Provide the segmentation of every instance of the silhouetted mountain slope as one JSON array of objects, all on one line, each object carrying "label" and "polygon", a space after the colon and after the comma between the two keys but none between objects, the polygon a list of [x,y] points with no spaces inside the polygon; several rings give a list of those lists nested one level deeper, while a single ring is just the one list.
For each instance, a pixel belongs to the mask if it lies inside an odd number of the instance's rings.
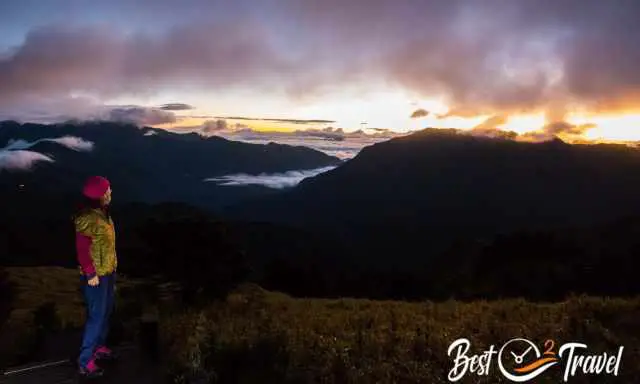
[{"label": "silhouetted mountain slope", "polygon": [[94,143],[94,149],[90,152],[77,152],[51,142],[39,142],[32,150],[51,155],[55,159],[54,163],[38,162],[32,172],[0,171],[0,188],[14,189],[19,185],[45,193],[64,193],[77,190],[86,176],[99,173],[110,178],[114,186],[114,196],[123,201],[182,201],[212,209],[251,196],[274,192],[266,188],[253,186],[240,188],[221,187],[212,182],[202,182],[207,178],[236,173],[257,174],[316,168],[340,163],[339,159],[308,148],[275,144],[261,145],[236,142],[217,137],[204,138],[196,134],[178,134],[156,129],[113,123],[85,123],[80,125],[64,124],[58,125],[20,124],[13,122],[0,123],[0,148],[13,138],[31,141],[43,138],[54,138],[68,135],[76,136]]},{"label": "silhouetted mountain slope", "polygon": [[[450,132],[428,131],[368,148],[362,154],[334,171],[303,182],[298,188],[235,209],[236,215],[275,223],[230,221],[182,203],[156,204],[128,204],[120,199],[113,200],[122,273],[144,276],[155,274],[182,281],[196,293],[203,287],[214,293],[228,288],[233,282],[248,279],[268,288],[301,296],[418,299],[524,297],[543,300],[561,300],[569,292],[605,295],[634,295],[640,289],[634,268],[640,247],[640,216],[638,212],[638,151],[619,146],[571,146],[563,143],[527,144],[459,136]],[[0,265],[75,265],[72,221],[70,216],[76,194],[49,193],[27,188],[0,192]],[[446,191],[452,186],[465,186],[465,190]],[[565,204],[575,196],[576,202]]]},{"label": "silhouetted mountain slope", "polygon": [[387,260],[428,259],[429,254],[442,251],[457,238],[492,236],[497,233],[529,229],[556,228],[571,225],[585,225],[616,219],[624,214],[640,212],[640,151],[622,145],[568,145],[559,140],[543,143],[526,143],[459,134],[455,131],[427,129],[411,135],[376,144],[362,150],[358,156],[334,170],[303,181],[298,187],[287,192],[234,207],[228,214],[246,219],[286,223],[338,234],[347,242],[355,242],[370,251],[369,258]]},{"label": "silhouetted mountain slope", "polygon": [[[246,278],[265,287],[299,296],[332,297],[352,296],[385,299],[421,299],[522,297],[544,300],[562,299],[570,292],[603,295],[635,295],[640,288],[636,273],[637,256],[640,251],[640,216],[589,226],[571,227],[540,231],[513,231],[494,236],[465,236],[452,229],[449,238],[444,230],[416,228],[411,231],[396,228],[391,222],[386,232],[380,231],[366,238],[342,238],[325,233],[266,223],[228,222],[202,210],[180,203],[168,203],[156,205],[117,203],[111,208],[116,224],[121,273],[145,277],[158,274],[185,282],[197,291],[197,284],[205,284],[211,294],[227,288],[231,282]],[[15,216],[0,215],[0,265],[50,265],[76,267],[73,226],[69,216],[72,207],[52,204],[56,200],[47,200],[41,205],[24,206],[24,214]],[[452,238],[440,253],[434,252],[433,241]],[[0,201],[8,201],[0,193]]]}]

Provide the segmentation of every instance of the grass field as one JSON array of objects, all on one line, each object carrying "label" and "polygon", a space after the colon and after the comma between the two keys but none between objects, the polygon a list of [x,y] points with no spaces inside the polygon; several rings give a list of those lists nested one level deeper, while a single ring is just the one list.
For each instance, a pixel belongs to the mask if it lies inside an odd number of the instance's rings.
[{"label": "grass field", "polygon": [[[85,321],[85,311],[80,290],[80,278],[77,270],[54,267],[11,267],[7,269],[9,280],[15,288],[16,296],[12,303],[12,310],[7,322],[0,330],[0,367],[23,362],[37,345],[39,336],[47,332],[54,332],[80,328]],[[128,296],[130,292],[136,292],[142,282],[126,278],[119,278],[117,291],[119,316],[121,322],[133,321],[140,311],[144,310],[140,294]]]},{"label": "grass field", "polygon": [[[575,297],[560,303],[536,304],[521,300],[464,303],[453,301],[438,303],[429,302],[415,303],[347,299],[335,300],[291,298],[283,294],[265,291],[255,285],[243,285],[227,297],[226,301],[212,303],[203,310],[185,309],[161,312],[161,344],[166,368],[176,376],[176,382],[186,382],[190,375],[205,375],[213,382],[258,383],[394,383],[444,383],[454,362],[447,354],[448,346],[459,337],[471,340],[472,353],[480,353],[492,344],[498,348],[508,340],[521,337],[529,339],[541,348],[545,340],[554,339],[557,345],[571,341],[587,343],[589,354],[616,352],[620,345],[625,347],[618,377],[577,374],[568,381],[572,383],[640,383],[640,298],[630,299]],[[11,279],[18,285],[19,294],[9,323],[0,333],[0,347],[5,348],[11,340],[20,340],[20,332],[26,332],[33,321],[34,310],[49,302],[55,302],[57,327],[81,325],[84,319],[81,297],[77,290],[77,271],[54,268],[9,268]],[[120,309],[130,318],[144,311],[139,295],[121,295]],[[494,363],[488,376],[479,377],[468,373],[460,383],[484,383],[509,382],[499,374]],[[531,382],[540,383],[562,383],[563,367],[553,367]],[[120,292],[132,291],[139,282],[121,278]]]},{"label": "grass field", "polygon": [[[447,382],[447,376],[454,363],[446,354],[450,343],[459,338],[469,339],[476,354],[494,344],[498,347],[509,340],[521,337],[534,341],[541,349],[545,340],[554,339],[558,345],[572,340],[588,344],[590,354],[617,351],[620,345],[625,346],[619,377],[575,375],[569,382],[640,383],[640,299],[630,300],[576,297],[561,303],[535,304],[522,300],[464,303],[452,301],[440,303],[415,303],[355,300],[293,299],[281,294],[266,292],[257,287],[247,286],[228,296],[227,302],[215,304],[203,311],[187,313],[166,320],[163,325],[164,340],[175,368],[191,371],[199,370],[223,382],[315,382],[338,383],[417,382],[430,383]],[[495,365],[487,378],[469,375],[460,382],[473,383],[509,382],[500,376]],[[562,369],[550,370],[534,382],[561,382]]]}]

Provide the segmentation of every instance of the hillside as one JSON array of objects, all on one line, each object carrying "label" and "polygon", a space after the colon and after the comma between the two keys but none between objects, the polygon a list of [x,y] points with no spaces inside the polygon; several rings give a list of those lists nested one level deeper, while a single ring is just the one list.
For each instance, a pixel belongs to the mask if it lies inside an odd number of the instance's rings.
[{"label": "hillside", "polygon": [[[210,295],[219,296],[238,280],[246,280],[299,297],[359,297],[377,299],[444,300],[454,298],[461,300],[523,297],[537,301],[565,299],[570,293],[627,297],[637,294],[640,287],[634,268],[640,246],[640,216],[637,212],[640,187],[637,149],[606,145],[570,145],[559,142],[532,144],[459,135],[451,132],[429,130],[366,148],[362,154],[333,171],[304,181],[298,188],[235,207],[226,218],[184,203],[154,205],[126,203],[117,197],[112,208],[116,223],[119,252],[125,272],[143,276],[158,274],[185,282],[193,293],[205,288]],[[68,217],[73,210],[71,195],[44,194],[29,188],[0,194],[0,205],[5,207],[0,218],[0,263],[15,266],[52,265],[70,267],[75,265],[72,225]]]},{"label": "hillside", "polygon": [[[557,349],[564,343],[579,341],[588,345],[588,354],[615,353],[621,345],[625,347],[618,376],[596,377],[579,372],[569,381],[579,383],[605,382],[636,383],[640,377],[637,367],[639,339],[636,330],[640,317],[640,303],[637,298],[629,300],[577,297],[555,304],[534,304],[523,300],[483,301],[464,303],[454,301],[410,303],[396,301],[292,299],[284,295],[253,288],[238,291],[229,295],[225,303],[214,304],[203,310],[166,319],[162,328],[163,342],[171,357],[173,371],[188,377],[193,371],[216,378],[221,382],[257,382],[292,383],[313,382],[336,383],[445,383],[454,363],[447,351],[452,342],[460,338],[468,338],[471,343],[469,354],[480,354],[492,345],[497,349],[512,338],[527,338],[541,348],[546,340],[553,339]],[[499,372],[495,355],[488,374],[479,376],[468,371],[461,383],[485,383],[508,382]],[[564,361],[535,379],[535,383],[556,383],[562,381]]]},{"label": "hillside", "polygon": [[[555,352],[564,343],[575,341],[586,343],[589,354],[613,353],[624,346],[619,375],[596,377],[577,373],[569,382],[613,382],[628,383],[637,382],[640,376],[637,363],[639,339],[636,325],[640,320],[640,298],[618,299],[578,296],[556,303],[532,303],[522,299],[463,303],[452,300],[440,303],[360,300],[350,299],[295,299],[280,293],[266,291],[255,285],[244,284],[237,287],[222,300],[212,302],[201,308],[173,308],[159,305],[161,362],[159,366],[177,382],[196,376],[223,383],[240,382],[298,383],[303,382],[369,382],[444,383],[455,363],[446,353],[450,344],[461,337],[472,342],[470,353],[480,353],[493,344],[498,348],[511,339],[520,337],[529,339],[541,348],[547,339],[555,340]],[[75,271],[56,268],[10,268],[9,273],[19,292],[9,327],[2,329],[0,335],[23,342],[5,353],[33,344],[33,336],[29,332],[34,321],[43,322],[32,316],[53,300],[58,305],[45,324],[58,324],[53,328],[46,328],[49,332],[62,326],[77,327],[82,321],[82,310],[78,293],[74,291]],[[117,325],[137,325],[131,321],[147,302],[133,290],[136,282],[125,278],[121,287],[127,291],[123,295]],[[461,382],[487,383],[506,382],[499,372],[494,355],[490,375],[478,377],[469,372]],[[563,367],[553,367],[535,380],[542,383],[562,381]]]},{"label": "hillside", "polygon": [[14,194],[13,201],[26,192],[48,199],[55,197],[63,201],[76,194],[81,184],[88,175],[99,174],[109,177],[114,184],[114,196],[121,202],[150,202],[179,201],[210,209],[217,209],[225,205],[247,198],[272,193],[268,188],[254,186],[238,188],[222,187],[203,179],[238,173],[254,174],[284,172],[292,170],[309,169],[339,164],[341,160],[308,148],[275,144],[261,145],[236,142],[214,136],[206,138],[196,134],[178,134],[162,130],[108,122],[52,125],[26,124],[5,121],[0,124],[0,148],[11,140],[24,140],[30,142],[40,139],[73,136],[93,143],[93,148],[90,152],[75,151],[51,142],[40,142],[30,149],[51,156],[56,162],[39,162],[31,172],[0,170],[0,193]]},{"label": "hillside", "polygon": [[[203,286],[210,295],[224,292],[234,281],[246,280],[299,297],[358,297],[380,299],[479,299],[525,297],[529,300],[562,300],[572,293],[631,297],[640,290],[635,267],[640,246],[640,215],[591,226],[578,226],[547,230],[514,231],[480,239],[460,236],[440,254],[427,254],[426,249],[433,237],[418,232],[398,233],[390,226],[386,238],[372,236],[369,242],[344,241],[340,236],[282,224],[229,221],[188,205],[174,203],[161,205],[127,204],[113,206],[122,271],[143,277],[157,274],[186,282],[196,292]],[[25,266],[49,265],[71,267],[76,265],[72,223],[69,217],[70,207],[48,207],[36,221],[31,213],[22,217],[0,216],[0,265]],[[409,246],[424,243],[424,249],[405,251]],[[386,240],[387,248],[375,249]]]},{"label": "hillside", "polygon": [[284,223],[338,236],[348,243],[367,248],[368,259],[389,259],[388,255],[393,254],[396,261],[403,264],[408,259],[440,254],[458,240],[488,240],[499,233],[511,233],[521,230],[552,230],[575,226],[588,226],[616,220],[623,216],[640,213],[640,150],[620,145],[570,145],[559,140],[543,143],[528,143],[466,135],[450,130],[427,129],[411,135],[376,144],[364,149],[353,159],[334,170],[303,181],[299,186],[284,193],[237,205],[227,211],[230,216],[250,220]]}]

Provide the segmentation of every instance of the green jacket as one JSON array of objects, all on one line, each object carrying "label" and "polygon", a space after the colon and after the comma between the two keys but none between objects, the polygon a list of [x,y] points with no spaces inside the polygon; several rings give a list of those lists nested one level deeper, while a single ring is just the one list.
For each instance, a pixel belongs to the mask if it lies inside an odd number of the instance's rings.
[{"label": "green jacket", "polygon": [[86,209],[74,217],[76,233],[76,239],[77,257],[81,272],[90,277],[96,275],[103,276],[115,272],[117,268],[116,239],[115,232],[115,227],[112,219],[107,217],[105,213],[99,209]]}]

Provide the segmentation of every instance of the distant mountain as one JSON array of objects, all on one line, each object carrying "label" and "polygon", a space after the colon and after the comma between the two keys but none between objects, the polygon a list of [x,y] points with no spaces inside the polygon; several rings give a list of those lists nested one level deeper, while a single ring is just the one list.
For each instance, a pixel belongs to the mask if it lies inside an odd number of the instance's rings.
[{"label": "distant mountain", "polygon": [[64,136],[75,136],[94,143],[94,149],[89,152],[78,152],[49,141],[40,142],[30,149],[51,156],[56,162],[39,162],[29,171],[16,171],[0,170],[0,193],[12,195],[16,199],[29,193],[49,199],[54,196],[77,194],[82,183],[87,176],[96,174],[108,177],[113,182],[114,198],[120,202],[142,201],[147,202],[177,201],[214,209],[250,197],[273,193],[270,189],[258,186],[235,188],[220,186],[213,182],[203,182],[204,179],[238,173],[254,174],[284,172],[293,170],[310,169],[339,164],[342,160],[311,149],[271,143],[267,145],[251,144],[232,141],[215,136],[206,138],[196,134],[179,134],[152,128],[141,128],[131,125],[105,122],[49,125],[27,124],[5,121],[0,124],[0,149],[8,144],[10,140],[24,140],[30,142],[45,138],[56,138]]},{"label": "distant mountain", "polygon": [[[56,163],[41,163],[31,172],[0,172],[0,265],[75,265],[72,223],[69,216],[81,182],[89,172],[106,174],[114,180],[114,216],[116,220],[123,271],[141,274],[201,273],[212,267],[221,281],[238,272],[267,288],[301,296],[421,299],[525,297],[538,300],[561,300],[570,292],[603,295],[637,295],[638,281],[634,267],[640,247],[640,151],[629,147],[612,145],[569,145],[558,140],[539,144],[468,136],[453,131],[427,130],[365,148],[359,155],[334,170],[303,181],[298,187],[286,191],[218,187],[200,179],[255,168],[257,172],[282,172],[288,163],[282,159],[314,157],[319,153],[293,147],[251,145],[118,125],[98,125],[55,132],[59,127],[19,126],[20,131],[1,130],[3,147],[9,138],[29,140],[72,134],[95,142],[95,152],[78,153],[49,142],[42,142],[32,149],[55,156]],[[237,145],[247,162],[240,166],[222,159],[243,160],[239,153],[216,157],[230,145]],[[211,203],[239,202],[213,215],[200,207]],[[338,161],[320,154],[318,163]],[[176,203],[150,205],[155,198]],[[164,138],[151,144],[144,141],[156,137]],[[180,154],[189,160],[180,163]],[[145,204],[126,202],[138,199]],[[310,163],[310,168],[325,164]]]},{"label": "distant mountain", "polygon": [[235,218],[288,224],[339,236],[361,257],[366,257],[369,262],[379,261],[388,267],[393,261],[404,266],[408,260],[427,263],[432,255],[442,253],[458,240],[467,239],[482,240],[501,233],[588,225],[617,219],[625,215],[640,213],[640,150],[620,145],[571,145],[558,140],[542,143],[525,143],[512,140],[470,136],[454,130],[426,129],[417,133],[366,147],[353,159],[334,170],[305,180],[292,190],[233,207],[226,213]]}]

